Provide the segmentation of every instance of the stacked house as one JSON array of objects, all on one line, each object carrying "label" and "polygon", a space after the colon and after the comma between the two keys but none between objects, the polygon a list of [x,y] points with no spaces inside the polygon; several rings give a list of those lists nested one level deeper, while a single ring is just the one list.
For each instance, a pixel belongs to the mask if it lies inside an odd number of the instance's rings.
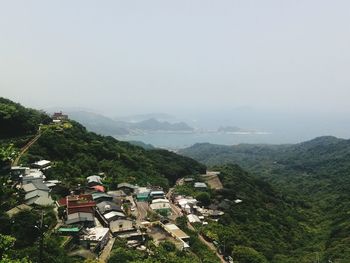
[{"label": "stacked house", "polygon": [[41,160],[39,161],[38,161],[32,164],[31,166],[34,168],[41,170],[46,170],[50,168],[51,168],[51,161],[45,160]]},{"label": "stacked house", "polygon": [[134,224],[132,220],[128,219],[123,210],[120,206],[110,201],[104,201],[97,204],[97,215],[104,226],[109,228],[112,234],[119,237],[122,235],[128,239],[128,233],[134,233],[136,230]]},{"label": "stacked house", "polygon": [[82,225],[86,227],[91,227],[95,225],[95,221],[94,218],[96,203],[93,199],[91,194],[83,194],[81,195],[70,195],[63,198],[58,201],[59,206],[65,208],[65,224],[70,225],[74,224],[78,224]]},{"label": "stacked house", "polygon": [[50,190],[48,186],[44,184],[42,180],[34,180],[25,182],[27,183],[22,185],[22,188],[25,194],[24,198],[25,202],[25,204],[30,205],[36,205],[45,206],[52,205],[54,202],[51,198],[49,194]]},{"label": "stacked house", "polygon": [[198,201],[194,198],[190,197],[178,196],[175,199],[175,204],[177,204],[185,214],[190,214],[193,212],[193,208],[197,205]]},{"label": "stacked house", "polygon": [[134,185],[127,183],[121,183],[117,185],[117,189],[120,190],[121,190],[128,195],[130,195],[134,193],[138,187]]},{"label": "stacked house", "polygon": [[171,207],[169,201],[165,196],[165,195],[164,191],[160,190],[154,190],[156,191],[151,191],[149,195],[150,207],[153,211],[158,212],[156,213],[164,214],[168,215],[170,213],[171,209]]}]

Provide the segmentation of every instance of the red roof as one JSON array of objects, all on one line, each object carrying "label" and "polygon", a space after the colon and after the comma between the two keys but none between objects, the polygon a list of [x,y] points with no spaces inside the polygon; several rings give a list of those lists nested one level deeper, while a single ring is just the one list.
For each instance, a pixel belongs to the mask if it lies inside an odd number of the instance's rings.
[{"label": "red roof", "polygon": [[105,188],[101,185],[94,185],[96,186],[92,186],[91,188],[96,190],[100,192],[105,192]]},{"label": "red roof", "polygon": [[58,201],[59,205],[62,206],[67,206],[68,208],[81,207],[94,207],[96,204],[96,202],[94,202],[91,194],[84,194],[80,195],[70,195],[63,198]]}]

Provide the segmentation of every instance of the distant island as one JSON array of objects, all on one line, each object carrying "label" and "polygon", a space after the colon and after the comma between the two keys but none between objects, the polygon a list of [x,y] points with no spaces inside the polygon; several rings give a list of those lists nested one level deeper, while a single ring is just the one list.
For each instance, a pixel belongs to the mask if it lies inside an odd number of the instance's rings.
[{"label": "distant island", "polygon": [[224,133],[255,133],[258,131],[248,129],[244,129],[239,127],[233,126],[223,126],[225,127],[221,127],[216,131]]},{"label": "distant island", "polygon": [[81,123],[86,126],[89,130],[103,135],[122,136],[141,134],[149,133],[164,132],[193,132],[194,129],[184,122],[177,122],[171,123],[168,121],[162,121],[155,118],[146,119],[142,120],[139,115],[138,122],[132,121],[128,121],[116,120],[105,116],[100,114],[84,111],[73,111],[68,113],[70,118]]}]

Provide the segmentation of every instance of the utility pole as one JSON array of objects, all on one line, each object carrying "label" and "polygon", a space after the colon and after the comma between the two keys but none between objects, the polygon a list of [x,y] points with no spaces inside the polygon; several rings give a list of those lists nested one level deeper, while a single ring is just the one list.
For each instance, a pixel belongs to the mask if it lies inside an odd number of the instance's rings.
[{"label": "utility pole", "polygon": [[43,227],[44,229],[43,222],[44,213],[42,210],[40,224],[35,226],[39,231],[40,235],[39,246],[39,258],[38,262],[40,263],[43,263],[43,251],[44,235],[44,231]]}]

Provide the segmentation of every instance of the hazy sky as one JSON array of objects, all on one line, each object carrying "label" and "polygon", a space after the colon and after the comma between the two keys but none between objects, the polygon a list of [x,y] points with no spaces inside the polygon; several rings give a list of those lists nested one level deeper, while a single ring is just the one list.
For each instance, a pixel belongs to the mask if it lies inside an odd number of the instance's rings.
[{"label": "hazy sky", "polygon": [[247,106],[259,109],[278,109],[282,111],[309,111],[333,113],[349,112],[350,82],[350,1],[324,0],[247,0],[209,1],[199,0],[153,1],[149,0],[105,1],[71,0],[67,1],[1,0],[0,5],[0,95],[30,106],[42,108],[51,106],[84,107],[119,115],[155,111],[167,112],[205,110],[219,110]]}]

